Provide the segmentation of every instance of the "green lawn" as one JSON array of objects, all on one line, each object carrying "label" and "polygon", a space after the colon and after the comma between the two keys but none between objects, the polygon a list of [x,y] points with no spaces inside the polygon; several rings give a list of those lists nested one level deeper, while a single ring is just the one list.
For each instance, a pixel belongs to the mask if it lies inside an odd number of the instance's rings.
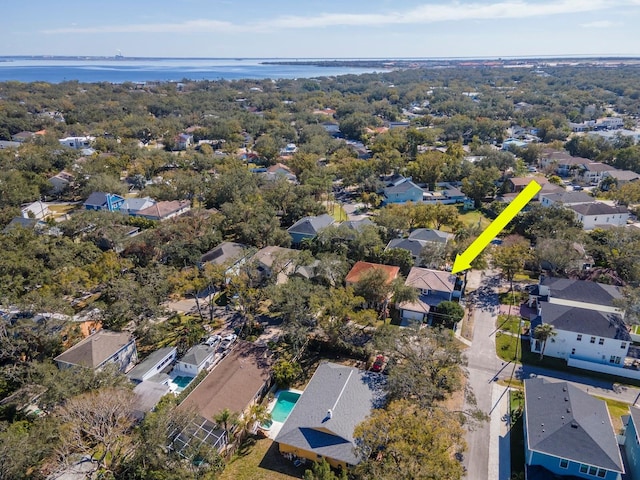
[{"label": "green lawn", "polygon": [[479,210],[465,211],[464,212],[461,206],[459,209],[460,214],[459,219],[467,226],[476,226],[480,221],[480,226],[484,229],[489,225],[491,221]]},{"label": "green lawn", "polygon": [[606,402],[609,413],[611,417],[614,429],[617,433],[621,430],[622,426],[622,421],[621,417],[624,415],[629,415],[629,404],[611,399],[603,397],[595,396],[595,397]]},{"label": "green lawn", "polygon": [[49,205],[49,210],[56,216],[61,216],[70,213],[75,210],[80,208],[81,205],[73,204],[56,204],[52,205]]},{"label": "green lawn", "polygon": [[522,319],[518,316],[514,315],[508,316],[510,315],[499,314],[496,323],[496,328],[502,331],[510,332],[516,335],[520,334],[520,328],[528,328],[530,322]]},{"label": "green lawn", "polygon": [[288,480],[301,478],[306,467],[297,468],[289,461],[282,457],[278,451],[277,445],[270,439],[258,439],[254,444],[251,438],[243,444],[230,460],[222,474],[219,476],[219,480]]},{"label": "green lawn", "polygon": [[520,340],[519,337],[506,334],[504,334],[498,331],[495,338],[496,344],[496,352],[499,357],[507,362],[514,361],[517,363],[522,363],[521,356],[521,350],[518,344]]},{"label": "green lawn", "polygon": [[505,292],[499,293],[499,300],[501,304],[510,305],[520,305],[529,299],[528,293],[524,292],[509,291]]}]

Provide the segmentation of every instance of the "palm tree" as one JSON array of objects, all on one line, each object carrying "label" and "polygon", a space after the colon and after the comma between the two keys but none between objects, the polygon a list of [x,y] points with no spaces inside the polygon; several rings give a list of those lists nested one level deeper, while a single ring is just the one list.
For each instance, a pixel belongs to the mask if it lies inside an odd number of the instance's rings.
[{"label": "palm tree", "polygon": [[234,424],[236,421],[238,416],[236,413],[232,412],[227,408],[218,413],[214,418],[217,423],[222,425],[224,430],[228,434],[229,430],[229,426]]},{"label": "palm tree", "polygon": [[271,420],[271,413],[267,410],[267,406],[257,403],[250,406],[246,415],[246,422],[245,427],[248,431],[252,428],[255,423],[265,423]]},{"label": "palm tree", "polygon": [[540,354],[540,359],[543,359],[544,352],[546,345],[547,340],[557,335],[557,333],[552,325],[543,323],[535,328],[533,336],[537,341],[542,342],[542,346]]}]

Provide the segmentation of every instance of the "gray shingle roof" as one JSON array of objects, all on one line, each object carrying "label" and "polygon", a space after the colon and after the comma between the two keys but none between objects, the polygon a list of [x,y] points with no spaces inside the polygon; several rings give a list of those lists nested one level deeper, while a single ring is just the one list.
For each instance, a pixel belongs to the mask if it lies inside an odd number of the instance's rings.
[{"label": "gray shingle roof", "polygon": [[423,247],[428,243],[422,240],[414,239],[392,239],[387,245],[386,249],[397,248],[404,249],[409,251],[413,257],[419,257]]},{"label": "gray shingle roof", "polygon": [[244,255],[245,245],[233,242],[223,242],[203,255],[200,260],[201,263],[209,262],[218,265],[222,265],[226,263],[240,260]]},{"label": "gray shingle roof", "polygon": [[528,446],[530,450],[618,472],[625,472],[615,435],[605,402],[592,397],[588,394],[565,382],[552,383],[539,378],[525,380],[525,412]]},{"label": "gray shingle roof", "polygon": [[382,407],[384,399],[383,387],[386,380],[381,374],[361,370],[351,367],[330,363],[323,363],[318,367],[311,380],[275,439],[276,442],[315,452],[319,455],[356,465],[360,460],[355,454],[353,432],[356,425],[361,422],[370,414],[372,409]]},{"label": "gray shingle roof", "polygon": [[90,194],[90,195],[84,203],[84,205],[101,206],[105,205],[107,202],[107,194],[104,192],[94,192]]},{"label": "gray shingle roof", "polygon": [[422,228],[418,228],[411,232],[408,239],[413,239],[426,241],[436,243],[446,243],[455,236],[452,234],[437,230],[433,229]]},{"label": "gray shingle roof", "polygon": [[96,368],[133,340],[132,334],[125,332],[116,332],[104,330],[101,330],[88,337],[56,357],[54,360],[69,364],[92,368]]},{"label": "gray shingle roof", "polygon": [[169,355],[172,351],[176,350],[176,347],[163,347],[153,352],[148,356],[144,360],[133,368],[127,375],[131,379],[137,380],[141,380],[147,372],[151,369],[156,367],[156,364]]},{"label": "gray shingle roof", "polygon": [[422,190],[418,185],[409,180],[406,180],[401,183],[385,188],[384,191],[385,195],[393,194],[404,193],[415,188]]},{"label": "gray shingle roof", "polygon": [[590,281],[567,279],[552,277],[545,277],[540,281],[540,285],[549,287],[551,293],[551,297],[568,300],[609,306],[613,306],[613,300],[622,298],[623,296],[620,287]]},{"label": "gray shingle roof", "polygon": [[342,223],[341,226],[343,225],[347,228],[360,232],[367,226],[375,226],[375,223],[368,218],[364,218],[359,220],[349,220]]},{"label": "gray shingle roof", "polygon": [[409,286],[423,290],[431,290],[450,293],[455,289],[456,280],[456,276],[448,272],[418,267],[412,267],[405,282],[405,286]]},{"label": "gray shingle roof", "polygon": [[575,191],[565,192],[547,193],[539,195],[548,199],[553,203],[568,204],[593,203],[595,202],[595,198],[588,194],[583,192]]},{"label": "gray shingle roof", "polygon": [[297,221],[295,224],[288,228],[288,232],[292,233],[309,234],[317,234],[320,230],[329,226],[335,222],[334,218],[330,215],[324,213],[323,215],[312,217],[305,217]]},{"label": "gray shingle roof", "polygon": [[189,349],[185,354],[179,361],[187,364],[199,366],[201,364],[211,355],[215,352],[215,348],[202,344],[198,344]]},{"label": "gray shingle roof", "polygon": [[630,335],[620,315],[613,313],[603,312],[596,310],[575,307],[544,302],[540,302],[542,322],[553,325],[556,329],[607,338],[630,341]]},{"label": "gray shingle roof", "polygon": [[604,203],[590,203],[586,204],[580,204],[572,206],[569,208],[582,215],[588,216],[595,215],[606,215],[628,213],[628,208],[621,206],[611,206]]},{"label": "gray shingle roof", "polygon": [[634,406],[630,406],[630,416],[635,426],[637,441],[640,442],[640,434],[639,436],[640,428],[640,408]]}]

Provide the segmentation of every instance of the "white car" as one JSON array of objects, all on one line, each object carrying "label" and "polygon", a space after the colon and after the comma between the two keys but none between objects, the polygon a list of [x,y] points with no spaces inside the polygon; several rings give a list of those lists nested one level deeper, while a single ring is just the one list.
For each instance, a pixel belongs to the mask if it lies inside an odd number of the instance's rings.
[{"label": "white car", "polygon": [[237,339],[237,335],[233,334],[229,334],[223,338],[219,347],[223,350],[227,350]]},{"label": "white car", "polygon": [[211,336],[204,342],[207,346],[212,347],[217,347],[220,343],[222,341],[222,337],[221,336],[216,334]]}]

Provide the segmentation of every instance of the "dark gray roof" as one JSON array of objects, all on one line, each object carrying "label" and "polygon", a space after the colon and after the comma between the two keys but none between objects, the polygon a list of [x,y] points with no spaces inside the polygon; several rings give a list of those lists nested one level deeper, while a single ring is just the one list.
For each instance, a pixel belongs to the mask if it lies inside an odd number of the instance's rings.
[{"label": "dark gray roof", "polygon": [[317,234],[320,230],[329,226],[335,222],[334,218],[330,215],[324,213],[323,215],[312,217],[314,216],[305,217],[297,221],[295,224],[288,228],[288,232],[292,233],[309,234]]},{"label": "dark gray roof", "polygon": [[136,380],[141,380],[150,369],[155,369],[157,364],[171,353],[176,350],[176,347],[163,347],[153,352],[145,358],[146,359],[134,367],[127,375],[128,378]]},{"label": "dark gray roof", "polygon": [[618,340],[630,341],[630,335],[620,315],[612,313],[545,302],[540,302],[542,322],[553,325],[556,329]]},{"label": "dark gray roof", "polygon": [[622,298],[623,296],[620,287],[589,281],[551,277],[545,277],[540,281],[540,285],[547,286],[551,292],[551,296],[560,299],[610,306],[613,306],[613,300]]},{"label": "dark gray roof", "polygon": [[404,193],[412,189],[416,188],[422,190],[421,188],[410,180],[407,179],[401,183],[385,188],[384,191],[385,195],[391,194]]},{"label": "dark gray roof", "polygon": [[392,248],[399,248],[404,249],[410,251],[412,256],[419,257],[423,247],[425,246],[427,242],[422,240],[412,239],[406,239],[393,239],[387,244],[386,250]]},{"label": "dark gray roof", "polygon": [[372,409],[382,407],[384,400],[383,387],[386,379],[380,374],[361,370],[355,368],[331,363],[323,363],[318,368],[276,438],[277,442],[314,452],[320,455],[355,465],[361,460],[355,455],[353,432],[355,427],[369,415]]},{"label": "dark gray roof", "polygon": [[375,223],[368,218],[364,218],[359,220],[349,220],[342,223],[341,226],[345,226],[347,228],[361,232],[364,227],[369,226],[375,226]]},{"label": "dark gray roof", "polygon": [[215,348],[202,344],[198,344],[189,349],[185,354],[179,361],[187,364],[199,366],[201,364],[214,352],[215,352]]},{"label": "dark gray roof", "polygon": [[582,215],[588,216],[595,215],[606,215],[628,213],[627,207],[619,206],[611,206],[607,204],[603,203],[589,203],[583,204],[574,205],[569,208]]},{"label": "dark gray roof", "polygon": [[243,244],[232,242],[224,242],[202,255],[200,262],[203,263],[209,262],[218,265],[222,265],[226,263],[240,260],[244,255],[244,251],[247,247]]},{"label": "dark gray roof", "polygon": [[546,193],[539,195],[548,199],[553,203],[568,204],[593,203],[595,202],[595,198],[588,194],[583,192],[578,191],[574,191],[568,192],[560,192]]},{"label": "dark gray roof", "polygon": [[525,380],[525,413],[528,448],[534,451],[618,472],[624,472],[623,466],[616,438],[605,402],[592,397],[588,394],[566,382],[552,383],[540,378]]},{"label": "dark gray roof", "polygon": [[94,192],[90,194],[90,195],[84,203],[84,205],[101,206],[106,204],[107,202],[107,194],[104,192]]},{"label": "dark gray roof", "polygon": [[433,229],[422,228],[418,228],[411,232],[408,239],[413,239],[436,243],[446,243],[455,236],[452,234],[437,230]]},{"label": "dark gray roof", "polygon": [[21,227],[21,228],[33,230],[40,226],[45,226],[46,224],[40,220],[34,218],[14,217],[7,226],[2,230],[6,233],[15,228]]}]

